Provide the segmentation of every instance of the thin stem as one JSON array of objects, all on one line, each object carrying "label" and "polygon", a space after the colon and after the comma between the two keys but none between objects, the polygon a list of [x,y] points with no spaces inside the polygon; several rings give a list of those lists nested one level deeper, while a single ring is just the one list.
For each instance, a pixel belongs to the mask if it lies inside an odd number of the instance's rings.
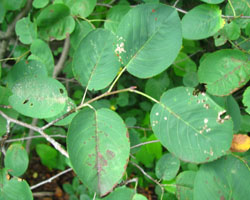
[{"label": "thin stem", "polygon": [[60,143],[59,143],[55,140],[45,133],[44,133],[42,129],[36,126],[33,126],[29,124],[23,122],[15,119],[8,116],[3,112],[0,109],[0,115],[8,121],[6,122],[12,122],[16,124],[33,130],[39,133],[49,142],[62,154],[68,158],[69,157],[67,151],[65,151],[62,147]]},{"label": "thin stem", "polygon": [[18,57],[14,58],[10,58],[0,59],[0,62],[12,60],[19,60],[31,51],[29,50],[27,51]]},{"label": "thin stem", "polygon": [[133,92],[145,97],[156,103],[159,103],[160,105],[160,102],[152,97],[140,91],[136,90],[133,90],[129,92]]},{"label": "thin stem", "polygon": [[111,92],[114,86],[121,76],[126,70],[126,67],[124,67],[121,72],[120,72],[116,78],[113,82],[109,89],[108,88],[108,92]]},{"label": "thin stem", "polygon": [[[43,138],[44,137],[40,135],[36,135],[36,136],[23,137],[23,138],[10,139],[6,140],[5,143],[9,143],[13,142],[22,141],[26,140],[39,138]],[[57,134],[59,135],[48,135],[52,138],[56,138],[54,137],[63,138],[67,138],[65,137],[67,136],[63,135]],[[3,139],[0,139],[1,142]]]},{"label": "thin stem", "polygon": [[71,171],[72,171],[72,168],[68,168],[70,169],[67,169],[61,172],[56,175],[55,175],[48,179],[37,184],[30,187],[31,191],[32,190],[41,186],[47,183],[50,183],[51,182],[58,177]]},{"label": "thin stem", "polygon": [[93,29],[97,29],[96,28],[92,22],[91,24],[91,21],[89,19],[82,17],[78,15],[77,18],[81,19],[88,22],[92,27]]},{"label": "thin stem", "polygon": [[153,141],[149,141],[138,144],[130,147],[130,149],[132,149],[145,145],[149,144],[156,143],[160,142],[160,140],[151,140]]},{"label": "thin stem", "polygon": [[173,7],[177,7],[176,6],[179,2],[179,0],[176,0],[173,6]]},{"label": "thin stem", "polygon": [[98,6],[102,6],[110,8],[112,8],[112,5],[108,4],[97,3],[96,5]]},{"label": "thin stem", "polygon": [[158,185],[161,189],[162,190],[161,199],[162,200],[163,199],[164,189],[162,185],[156,180],[150,176],[150,175],[145,172],[143,168],[142,168],[138,165],[135,163],[131,161],[130,162],[131,164],[140,170],[142,174]]},{"label": "thin stem", "polygon": [[234,18],[235,16],[236,18],[236,13],[231,1],[232,0],[228,0],[228,2],[232,10]]},{"label": "thin stem", "polygon": [[68,55],[69,50],[70,46],[70,37],[68,33],[66,34],[66,38],[64,42],[63,50],[60,57],[58,62],[54,68],[53,76],[54,78],[57,77],[62,70],[64,66],[64,64]]},{"label": "thin stem", "polygon": [[[33,134],[34,136],[34,130],[30,129],[29,132],[28,137],[32,138],[30,139],[28,139],[26,145],[26,150],[29,155],[30,150],[30,146],[32,139]],[[32,126],[36,126],[38,121],[38,119],[34,118],[32,121],[32,125],[31,123]]]}]

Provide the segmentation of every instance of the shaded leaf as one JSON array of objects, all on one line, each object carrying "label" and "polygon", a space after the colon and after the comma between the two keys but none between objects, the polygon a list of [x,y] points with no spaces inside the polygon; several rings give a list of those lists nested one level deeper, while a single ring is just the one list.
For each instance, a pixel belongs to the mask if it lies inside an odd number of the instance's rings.
[{"label": "shaded leaf", "polygon": [[9,173],[14,176],[20,176],[24,174],[28,167],[29,160],[27,152],[21,144],[12,144],[7,150],[4,160],[5,167],[7,168]]},{"label": "shaded leaf", "polygon": [[242,101],[243,103],[246,107],[246,113],[247,111],[250,115],[250,86],[244,91],[243,96],[243,100]]},{"label": "shaded leaf", "polygon": [[49,0],[34,0],[32,3],[33,7],[39,9],[37,8],[42,8],[46,6],[49,2]]},{"label": "shaded leaf", "polygon": [[194,94],[193,96],[194,88],[177,87],[166,92],[162,96],[160,102],[154,105],[151,111],[150,118],[152,128],[156,136],[167,149],[181,160],[197,163],[206,162],[213,160],[224,155],[231,145],[233,130],[233,124],[229,116],[225,114],[226,111],[219,106],[208,96],[204,93]]},{"label": "shaded leaf", "polygon": [[203,2],[210,4],[219,4],[225,1],[223,0],[200,0]]},{"label": "shaded leaf", "polygon": [[177,176],[176,182],[177,186],[176,196],[177,196],[179,200],[192,200],[193,198],[193,192],[194,182],[196,174],[196,172],[192,171],[185,171],[181,173]]},{"label": "shaded leaf", "polygon": [[218,30],[222,28],[224,24],[224,20],[221,17],[221,11],[218,6],[214,5],[204,4],[195,7],[186,14],[184,16],[182,19],[182,28],[183,36],[185,39],[194,40],[198,40],[207,38],[214,35]]},{"label": "shaded leaf", "polygon": [[213,95],[220,96],[226,96],[231,94],[247,83],[250,78],[250,64],[246,55],[238,50],[226,49],[222,49],[224,50],[219,50],[210,54],[201,62],[198,72],[199,81],[206,84],[207,91]]},{"label": "shaded leaf", "polygon": [[225,200],[227,199],[242,200],[246,199],[247,200],[250,195],[249,184],[250,186],[250,176],[249,169],[244,160],[239,159],[231,155],[227,155],[213,162],[202,165],[196,175],[194,185],[194,197],[193,195],[194,200],[198,200],[202,199],[205,200],[218,199]]},{"label": "shaded leaf", "polygon": [[169,6],[161,4],[146,4],[137,6],[129,11],[123,18],[118,28],[117,33],[116,52],[121,60],[121,63],[125,65],[128,72],[137,77],[142,78],[146,78],[151,77],[160,73],[166,69],[172,64],[178,53],[181,47],[182,40],[180,19],[176,10]]},{"label": "shaded leaf", "polygon": [[70,160],[72,164],[73,168],[80,179],[91,191],[96,192],[101,196],[103,196],[111,191],[116,185],[122,177],[128,161],[130,146],[125,125],[121,118],[113,111],[103,108],[96,111],[89,108],[86,108],[79,112],[72,121],[68,131],[67,146]]},{"label": "shaded leaf", "polygon": [[179,159],[174,156],[170,153],[166,153],[158,160],[156,164],[156,168],[155,169],[157,178],[165,180],[169,180],[174,179],[179,170],[180,164],[180,163]]}]

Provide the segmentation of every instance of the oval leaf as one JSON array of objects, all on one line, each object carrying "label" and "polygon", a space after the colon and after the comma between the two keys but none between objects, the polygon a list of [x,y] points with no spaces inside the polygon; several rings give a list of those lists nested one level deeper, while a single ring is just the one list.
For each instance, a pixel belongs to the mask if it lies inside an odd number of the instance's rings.
[{"label": "oval leaf", "polygon": [[31,22],[29,18],[23,18],[18,21],[17,22],[15,28],[16,33],[19,37],[20,41],[24,44],[31,44],[34,39],[36,39],[37,35],[37,28],[35,24]]},{"label": "oval leaf", "polygon": [[200,200],[198,199],[207,200],[216,199],[225,200],[229,199],[240,200],[247,199],[250,195],[249,184],[250,186],[250,172],[248,167],[244,161],[232,156],[233,155],[228,155],[216,161],[202,165],[196,175],[194,186],[194,200]]},{"label": "oval leaf", "polygon": [[219,4],[225,1],[223,0],[200,0],[203,2],[210,4]]},{"label": "oval leaf", "polygon": [[182,19],[182,28],[183,36],[185,39],[194,40],[198,40],[207,38],[214,35],[219,29],[223,27],[224,23],[224,21],[221,17],[221,11],[218,6],[214,5],[204,4],[196,7],[191,10],[186,14],[184,16]]},{"label": "oval leaf", "polygon": [[90,90],[95,89],[93,90],[98,90],[102,89],[106,87],[110,84],[117,74],[119,70],[120,65],[114,51],[113,40],[114,42],[115,37],[109,30],[101,29],[96,29],[88,34],[80,43],[73,58],[73,67],[72,65],[74,75],[77,80],[84,86],[85,86]]},{"label": "oval leaf", "polygon": [[52,5],[51,5],[42,10],[42,12],[38,15],[37,20],[37,25],[40,26],[50,26],[57,22],[59,20],[65,17],[70,15],[70,11],[69,7],[68,7],[64,4],[54,4]]},{"label": "oval leaf", "polygon": [[13,95],[9,97],[9,101],[11,106],[16,110],[22,114],[28,116],[35,118],[47,118],[52,117],[62,112],[65,107],[67,99],[67,93],[64,87],[61,83],[54,79],[46,77],[38,77],[28,76],[16,82],[12,89]]},{"label": "oval leaf", "polygon": [[168,68],[172,64],[178,53],[181,47],[182,39],[180,19],[176,10],[172,7],[161,4],[143,4],[135,7],[126,14],[120,24],[117,31],[118,39],[117,37],[116,52],[120,59],[122,64],[126,65],[128,72],[137,77],[142,78],[147,78],[158,74]]},{"label": "oval leaf", "polygon": [[5,166],[8,170],[9,173],[14,176],[20,176],[23,174],[24,174],[28,167],[29,160],[27,152],[21,144],[12,144],[8,149],[5,156],[4,161]]},{"label": "oval leaf", "polygon": [[86,108],[79,112],[73,120],[69,128],[67,140],[67,146],[70,160],[76,173],[85,185],[92,191],[96,192],[101,196],[102,196],[110,192],[116,185],[122,177],[128,161],[130,146],[125,125],[121,118],[113,111],[104,108],[96,111],[89,108]]},{"label": "oval leaf", "polygon": [[179,200],[192,200],[193,198],[193,192],[194,182],[196,174],[196,172],[194,171],[185,171],[181,173],[180,173],[177,178],[176,181],[177,188],[176,192],[176,196],[177,196]]},{"label": "oval leaf", "polygon": [[198,77],[200,82],[206,84],[207,91],[212,94],[218,96],[223,96],[230,95],[248,82],[250,78],[250,62],[245,54],[238,50],[227,49],[223,49],[210,54],[206,57],[204,59],[201,63],[198,72]]},{"label": "oval leaf", "polygon": [[182,160],[196,163],[207,162],[218,158],[225,154],[228,149],[230,148],[233,134],[233,124],[229,116],[224,113],[227,112],[220,107],[208,96],[204,93],[192,95],[195,89],[180,87],[169,90],[162,95],[160,103],[154,105],[151,111],[150,118],[152,129],[162,144],[172,153]]},{"label": "oval leaf", "polygon": [[3,199],[10,200],[24,199],[27,200],[33,200],[32,193],[28,184],[25,180],[21,180],[17,178],[12,178],[11,180],[6,182],[4,185],[0,195],[0,198],[2,195]]},{"label": "oval leaf", "polygon": [[180,164],[180,163],[179,159],[174,156],[170,153],[165,153],[161,158],[156,164],[156,170],[155,168],[157,178],[165,180],[169,180],[174,179],[179,170]]}]

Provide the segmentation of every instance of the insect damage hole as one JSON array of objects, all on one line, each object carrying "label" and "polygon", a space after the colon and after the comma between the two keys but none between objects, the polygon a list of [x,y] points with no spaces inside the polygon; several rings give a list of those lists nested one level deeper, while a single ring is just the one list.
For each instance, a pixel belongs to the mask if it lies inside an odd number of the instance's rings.
[{"label": "insect damage hole", "polygon": [[64,92],[64,91],[61,87],[59,90],[62,95]]},{"label": "insect damage hole", "polygon": [[25,99],[27,100],[24,100],[23,104],[27,104],[29,101],[29,99]]},{"label": "insect damage hole", "polygon": [[221,124],[223,124],[225,121],[230,119],[230,116],[226,114],[226,110],[222,110],[224,111],[220,111],[217,116],[217,120],[216,121]]}]

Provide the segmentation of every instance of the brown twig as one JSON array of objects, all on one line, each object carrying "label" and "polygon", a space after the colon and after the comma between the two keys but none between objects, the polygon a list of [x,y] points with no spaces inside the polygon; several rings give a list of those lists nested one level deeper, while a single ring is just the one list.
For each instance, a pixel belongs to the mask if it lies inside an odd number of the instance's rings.
[{"label": "brown twig", "polygon": [[62,70],[64,66],[64,64],[67,58],[70,46],[70,37],[68,33],[66,34],[66,38],[64,42],[63,50],[59,59],[58,62],[54,68],[53,76],[54,78],[57,77]]},{"label": "brown twig", "polygon": [[69,157],[67,151],[65,151],[62,147],[60,143],[59,143],[55,140],[45,133],[44,133],[42,129],[36,126],[33,126],[29,124],[23,122],[15,119],[8,116],[3,112],[0,109],[0,115],[8,121],[16,124],[33,130],[34,131],[38,132],[39,133],[49,142],[62,154],[68,158]]}]

